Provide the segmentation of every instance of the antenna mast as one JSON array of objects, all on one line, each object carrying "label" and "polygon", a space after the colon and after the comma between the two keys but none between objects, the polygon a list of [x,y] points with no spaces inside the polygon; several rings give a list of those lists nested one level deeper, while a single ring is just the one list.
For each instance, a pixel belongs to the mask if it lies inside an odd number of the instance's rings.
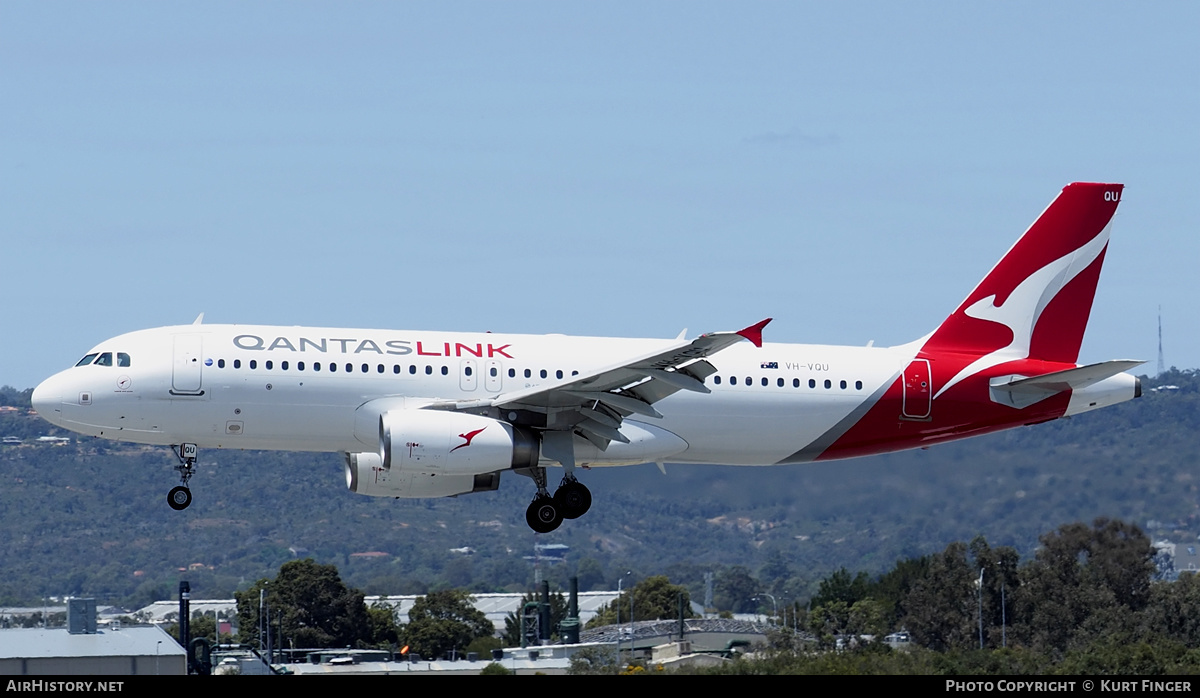
[{"label": "antenna mast", "polygon": [[1165,366],[1163,353],[1162,332],[1162,327],[1161,306],[1160,304],[1158,315],[1158,352],[1157,375],[1161,377],[1165,370]]}]

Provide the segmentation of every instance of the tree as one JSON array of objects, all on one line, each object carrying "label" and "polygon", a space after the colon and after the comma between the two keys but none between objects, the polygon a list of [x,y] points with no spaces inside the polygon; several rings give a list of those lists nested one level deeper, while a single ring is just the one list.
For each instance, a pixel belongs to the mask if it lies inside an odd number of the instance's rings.
[{"label": "tree", "polygon": [[1078,649],[1111,635],[1129,634],[1137,624],[1137,615],[1150,599],[1154,552],[1149,539],[1137,526],[1100,517],[1090,527],[1080,522],[1065,525],[1040,537],[1042,544],[1034,561],[1022,568],[1021,585],[1017,606],[1022,622],[1019,630],[1023,641],[1036,650],[1061,656],[1072,649]]},{"label": "tree", "polygon": [[832,602],[839,601],[849,606],[867,597],[870,581],[868,575],[864,572],[860,572],[856,575],[852,576],[846,568],[842,567],[820,582],[818,594],[812,600],[812,608],[818,608]]},{"label": "tree", "polygon": [[573,654],[570,659],[568,671],[569,675],[616,675],[620,669],[620,663],[618,653],[612,646],[604,645],[598,645],[584,648]]},{"label": "tree", "polygon": [[904,604],[908,610],[904,623],[917,643],[935,650],[971,647],[973,639],[977,646],[976,619],[976,596],[973,584],[978,575],[967,559],[967,546],[960,542],[950,543],[942,553],[931,556],[926,576],[914,582]]},{"label": "tree", "polygon": [[399,637],[399,628],[395,618],[395,612],[392,606],[386,603],[382,599],[367,608],[368,622],[370,627],[369,640],[372,645],[379,646],[389,646],[397,644]]},{"label": "tree", "polygon": [[717,576],[714,592],[714,605],[719,609],[727,609],[737,613],[752,613],[758,609],[758,601],[754,598],[762,591],[760,582],[752,576],[747,568],[743,566],[734,566],[723,571]]},{"label": "tree", "polygon": [[404,643],[410,647],[410,651],[423,657],[440,657],[452,650],[464,650],[475,638],[492,636],[495,628],[484,613],[473,607],[470,594],[464,590],[445,590],[430,593],[418,599],[409,613],[410,622],[402,628],[401,635]]},{"label": "tree", "polygon": [[264,589],[272,628],[281,622],[283,639],[296,647],[317,648],[355,646],[366,643],[372,638],[371,625],[362,592],[348,587],[342,582],[335,566],[317,564],[311,559],[285,562],[274,580],[261,579],[248,590],[236,593],[241,638],[244,643],[258,642],[259,604],[260,590]]},{"label": "tree", "polygon": [[680,598],[682,595],[683,613],[685,618],[694,617],[690,605],[690,594],[684,586],[671,584],[667,576],[649,576],[637,583],[632,590],[625,591],[612,603],[604,606],[588,623],[589,628],[628,622],[630,618],[630,595],[632,592],[634,620],[674,619],[679,617]]}]

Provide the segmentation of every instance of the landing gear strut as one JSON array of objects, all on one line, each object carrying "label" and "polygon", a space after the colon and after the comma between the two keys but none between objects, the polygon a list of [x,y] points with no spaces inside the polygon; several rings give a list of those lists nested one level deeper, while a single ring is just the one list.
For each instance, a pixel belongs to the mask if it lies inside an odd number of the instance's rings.
[{"label": "landing gear strut", "polygon": [[195,465],[198,453],[196,444],[181,444],[177,449],[173,445],[172,449],[181,463],[173,468],[181,474],[181,485],[170,490],[167,497],[168,504],[173,510],[180,511],[187,508],[193,499],[188,484],[195,471]]},{"label": "landing gear strut", "polygon": [[547,533],[559,528],[564,518],[556,499],[550,496],[546,487],[546,470],[542,467],[516,470],[518,473],[533,479],[537,487],[537,492],[526,513],[526,520],[531,529],[538,533]]},{"label": "landing gear strut", "polygon": [[520,469],[515,472],[533,478],[537,487],[537,492],[526,513],[527,524],[536,532],[545,533],[555,530],[566,519],[577,519],[588,511],[592,502],[590,490],[575,478],[574,435],[568,431],[547,431],[542,435],[541,452],[545,457],[555,460],[562,464],[566,472],[555,494],[551,497],[546,487],[546,471],[543,467]]}]

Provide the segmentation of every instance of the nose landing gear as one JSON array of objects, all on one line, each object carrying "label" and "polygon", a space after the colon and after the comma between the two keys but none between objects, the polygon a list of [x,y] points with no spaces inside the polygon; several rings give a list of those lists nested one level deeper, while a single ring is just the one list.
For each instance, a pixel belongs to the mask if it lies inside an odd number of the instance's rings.
[{"label": "nose landing gear", "polygon": [[191,503],[192,497],[188,484],[195,471],[195,465],[198,453],[197,445],[184,443],[177,448],[172,446],[173,451],[181,463],[173,468],[181,474],[181,485],[170,490],[167,497],[167,502],[172,509],[179,511],[186,509]]}]

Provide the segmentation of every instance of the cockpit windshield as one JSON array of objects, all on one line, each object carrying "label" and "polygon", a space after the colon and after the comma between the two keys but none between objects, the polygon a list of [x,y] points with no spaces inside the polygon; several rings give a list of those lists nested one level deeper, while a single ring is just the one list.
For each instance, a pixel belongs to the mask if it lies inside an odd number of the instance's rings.
[{"label": "cockpit windshield", "polygon": [[[113,352],[94,353],[90,353],[83,357],[75,366],[78,367],[90,365],[99,366],[113,366]],[[131,367],[131,358],[129,354],[124,352],[116,352],[116,366],[121,367]]]}]

